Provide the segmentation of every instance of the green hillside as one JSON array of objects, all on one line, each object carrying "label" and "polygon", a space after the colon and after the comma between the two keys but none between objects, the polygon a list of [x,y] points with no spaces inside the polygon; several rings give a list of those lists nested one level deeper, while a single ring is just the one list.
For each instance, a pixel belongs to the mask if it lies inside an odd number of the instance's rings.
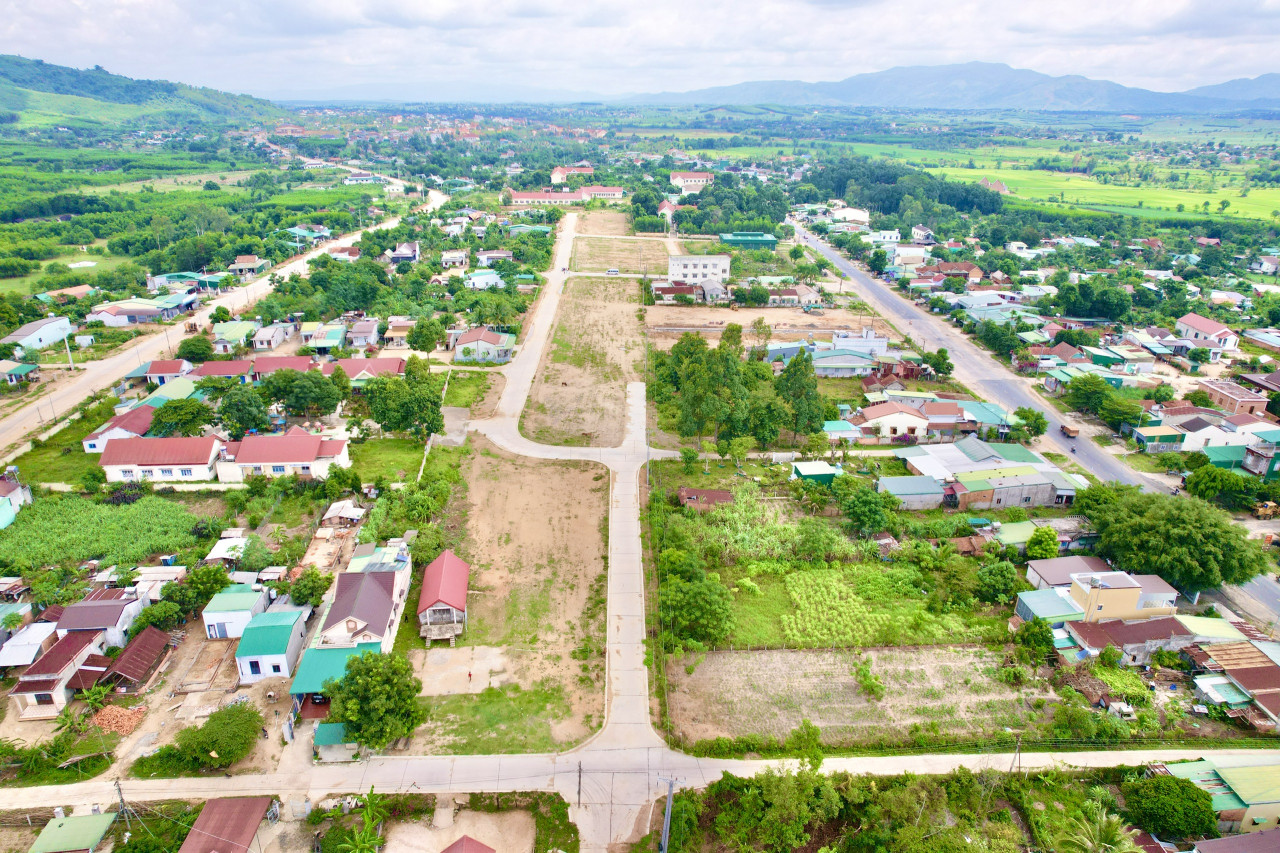
[{"label": "green hillside", "polygon": [[195,120],[221,120],[229,123],[277,119],[286,113],[270,103],[261,99],[166,81],[138,80],[110,73],[99,67],[81,70],[11,55],[0,55],[0,109],[8,123],[20,126],[146,124],[169,124]]}]

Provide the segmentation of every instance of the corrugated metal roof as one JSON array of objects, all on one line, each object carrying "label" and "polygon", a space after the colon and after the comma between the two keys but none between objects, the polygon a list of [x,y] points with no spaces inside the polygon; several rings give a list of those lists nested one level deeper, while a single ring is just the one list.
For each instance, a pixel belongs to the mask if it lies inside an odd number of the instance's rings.
[{"label": "corrugated metal roof", "polygon": [[103,679],[115,677],[137,684],[141,682],[156,666],[167,649],[169,637],[166,633],[153,626],[148,626],[128,643],[125,648],[104,674]]},{"label": "corrugated metal roof", "polygon": [[207,801],[178,853],[247,853],[272,801],[269,796],[212,799]]}]

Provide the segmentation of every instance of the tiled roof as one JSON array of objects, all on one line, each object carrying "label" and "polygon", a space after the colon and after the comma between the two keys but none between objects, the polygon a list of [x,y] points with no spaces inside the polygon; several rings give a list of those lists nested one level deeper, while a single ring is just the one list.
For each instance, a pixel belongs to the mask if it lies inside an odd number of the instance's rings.
[{"label": "tiled roof", "polygon": [[106,672],[104,678],[115,676],[136,684],[141,682],[156,665],[164,654],[169,642],[169,635],[153,626],[149,626],[132,639]]},{"label": "tiled roof", "polygon": [[226,361],[209,361],[205,362],[195,369],[190,376],[197,378],[209,376],[242,376],[250,373],[253,367],[253,362],[248,360],[230,360]]},{"label": "tiled roof", "polygon": [[52,677],[58,676],[68,664],[72,662],[85,647],[95,642],[101,636],[100,632],[86,631],[74,631],[68,633],[51,646],[38,660],[27,668],[23,674],[22,679],[32,679],[43,676]]},{"label": "tiled roof", "polygon": [[124,438],[108,441],[100,461],[101,466],[118,465],[207,465],[214,454],[219,440],[213,436],[202,437]]},{"label": "tiled roof", "polygon": [[272,801],[270,796],[224,798],[208,800],[180,848],[178,853],[247,853]]},{"label": "tiled roof", "polygon": [[330,451],[327,456],[339,454],[345,445],[345,440],[326,440],[323,436],[312,434],[299,430],[291,430],[283,435],[251,435],[244,438],[233,453],[229,444],[227,455],[239,464],[273,464],[314,462],[326,456],[326,449]]},{"label": "tiled roof", "polygon": [[388,629],[388,623],[393,610],[394,572],[365,572],[353,573],[347,572],[337,576],[334,601],[321,630],[326,630],[350,617],[365,623],[371,633],[381,637]]},{"label": "tiled roof", "polygon": [[421,613],[438,602],[442,602],[457,610],[465,611],[469,579],[470,565],[464,561],[451,550],[447,549],[426,567],[419,600],[418,613]]},{"label": "tiled roof", "polygon": [[93,438],[117,428],[125,430],[139,437],[143,436],[150,428],[156,408],[148,405],[140,405],[112,418],[100,427],[92,432],[87,438]]},{"label": "tiled roof", "polygon": [[1179,323],[1202,333],[1210,335],[1217,335],[1224,332],[1230,332],[1229,328],[1219,322],[1194,313],[1189,313],[1179,318]]},{"label": "tiled roof", "polygon": [[150,362],[147,369],[147,374],[154,375],[158,375],[177,374],[182,372],[184,365],[184,360],[158,360]]}]

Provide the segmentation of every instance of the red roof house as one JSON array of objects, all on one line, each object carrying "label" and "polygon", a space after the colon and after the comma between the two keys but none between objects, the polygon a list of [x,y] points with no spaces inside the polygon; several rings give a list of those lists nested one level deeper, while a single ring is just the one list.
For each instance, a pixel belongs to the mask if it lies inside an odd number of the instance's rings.
[{"label": "red roof house", "polygon": [[461,634],[466,625],[466,603],[471,566],[451,551],[447,549],[426,567],[417,611],[420,625],[420,635],[428,640],[439,639],[453,639]]},{"label": "red roof house", "polygon": [[443,850],[442,853],[496,853],[495,849],[488,846],[468,836],[464,835],[452,844]]},{"label": "red roof house", "polygon": [[222,449],[216,465],[219,480],[223,482],[243,482],[245,478],[256,475],[275,477],[293,474],[303,478],[326,479],[332,467],[348,468],[350,464],[346,440],[327,438],[295,426],[284,434],[266,435],[250,435],[238,442],[229,442]]},{"label": "red roof house", "polygon": [[260,825],[272,803],[272,798],[268,796],[223,798],[208,800],[180,848],[178,853],[246,853],[252,847]]},{"label": "red roof house", "polygon": [[100,460],[108,482],[133,482],[145,480],[163,482],[201,481],[214,479],[214,464],[223,443],[214,436],[197,437],[131,438],[115,438],[107,442]]}]

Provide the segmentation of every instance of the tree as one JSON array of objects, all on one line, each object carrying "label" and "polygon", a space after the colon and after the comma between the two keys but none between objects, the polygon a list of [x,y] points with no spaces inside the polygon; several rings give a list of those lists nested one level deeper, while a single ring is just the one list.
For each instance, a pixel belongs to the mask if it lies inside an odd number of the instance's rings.
[{"label": "tree", "polygon": [[1073,378],[1068,385],[1064,398],[1068,405],[1078,411],[1096,413],[1106,401],[1110,399],[1113,393],[1111,386],[1104,380],[1095,374],[1086,374]]},{"label": "tree", "polygon": [[312,370],[301,373],[294,379],[284,402],[289,411],[297,414],[316,415],[325,415],[333,413],[341,401],[341,395],[336,387],[319,371]]},{"label": "tree", "polygon": [[351,388],[351,382],[346,372],[340,364],[335,366],[329,378],[330,382],[340,395],[340,399],[345,400],[350,396]]},{"label": "tree", "polygon": [[696,449],[689,447],[682,447],[680,450],[680,456],[685,473],[691,473],[695,464],[698,460],[699,455]]},{"label": "tree", "polygon": [[170,601],[160,601],[143,608],[138,614],[129,630],[130,636],[135,636],[143,631],[149,625],[165,631],[173,628],[179,623],[182,613],[178,605]]},{"label": "tree", "polygon": [[232,315],[226,306],[220,305],[213,309],[209,318],[211,323],[215,323],[228,322],[232,320]]},{"label": "tree", "polygon": [[748,404],[748,431],[762,450],[766,449],[777,440],[781,430],[790,420],[791,413],[786,406],[772,394],[753,394]]},{"label": "tree", "polygon": [[772,328],[764,317],[758,317],[750,324],[750,330],[755,343],[755,349],[763,353],[767,351],[767,347],[772,335]]},{"label": "tree", "polygon": [[726,640],[733,627],[732,598],[728,589],[717,580],[706,576],[692,580],[674,579],[665,583],[659,593],[659,610],[662,621],[675,638],[713,645]]},{"label": "tree", "polygon": [[1125,821],[1118,816],[1110,813],[1098,802],[1090,800],[1084,803],[1080,813],[1074,816],[1058,837],[1054,849],[1063,853],[1141,853],[1134,839],[1137,832],[1126,825]]},{"label": "tree", "polygon": [[935,352],[931,353],[927,352],[922,355],[922,360],[933,369],[936,375],[944,377],[949,376],[953,373],[953,365],[949,358],[948,350],[944,348],[940,348]]},{"label": "tree", "polygon": [[204,565],[191,570],[183,581],[165,583],[161,590],[161,596],[163,600],[175,603],[184,613],[194,613],[202,609],[216,593],[229,586],[231,582],[224,569],[215,565]]},{"label": "tree", "polygon": [[218,421],[226,429],[233,440],[240,440],[250,431],[266,431],[270,425],[268,410],[261,397],[250,385],[238,384],[225,393],[218,408]]},{"label": "tree", "polygon": [[409,737],[427,717],[418,699],[423,684],[414,675],[408,659],[403,656],[366,652],[349,658],[342,679],[325,681],[323,691],[331,700],[330,715],[333,720],[345,724],[347,734],[357,743],[371,749],[382,749],[396,739]]},{"label": "tree", "polygon": [[1027,649],[1037,662],[1045,662],[1055,650],[1052,627],[1045,620],[1039,617],[1034,617],[1031,621],[1025,622],[1018,628],[1014,635],[1015,642]]},{"label": "tree", "polygon": [[317,608],[322,603],[324,594],[332,584],[334,575],[319,571],[314,567],[309,567],[302,572],[297,579],[293,581],[289,589],[289,594],[294,604],[307,604]]},{"label": "tree", "polygon": [[823,420],[823,410],[815,376],[811,356],[805,351],[801,351],[791,359],[776,380],[775,386],[779,397],[790,407],[792,414],[792,429],[795,434],[808,434],[820,428]]},{"label": "tree", "polygon": [[1117,397],[1113,395],[1103,402],[1097,412],[1099,418],[1115,429],[1119,429],[1121,425],[1126,423],[1136,427],[1142,425],[1146,419],[1146,413],[1138,402]]},{"label": "tree", "polygon": [[829,440],[824,432],[816,432],[806,436],[805,446],[805,450],[808,455],[816,458],[830,452],[831,445]]},{"label": "tree", "polygon": [[1000,604],[1006,603],[1011,599],[1018,584],[1018,574],[1014,564],[1006,560],[998,560],[990,563],[985,563],[978,568],[976,593],[979,599],[987,603]]},{"label": "tree", "polygon": [[211,360],[214,356],[213,344],[210,339],[201,334],[185,339],[180,343],[176,351],[176,357],[197,364]]},{"label": "tree", "polygon": [[0,623],[0,627],[11,633],[16,632],[22,625],[25,618],[23,614],[14,611],[6,614],[4,618]]},{"label": "tree", "polygon": [[752,447],[754,443],[754,439],[749,436],[741,436],[733,438],[729,442],[728,455],[734,462],[736,469],[740,471],[743,463]]},{"label": "tree", "polygon": [[1187,354],[1188,360],[1196,364],[1203,364],[1209,362],[1211,357],[1210,351],[1206,348],[1202,347],[1196,347],[1189,350]]},{"label": "tree", "polygon": [[182,757],[202,767],[225,768],[246,757],[257,743],[263,724],[263,717],[251,703],[239,702],[224,707],[212,713],[201,727],[188,727],[179,731],[175,738],[175,744]]},{"label": "tree", "polygon": [[1203,837],[1217,837],[1217,817],[1213,807],[1211,795],[1188,780],[1170,776],[1154,776],[1142,780],[1124,783],[1121,788],[1126,804],[1126,817],[1135,825],[1163,839],[1178,841]]},{"label": "tree", "polygon": [[889,522],[889,510],[883,495],[864,485],[854,477],[838,477],[834,482],[833,488],[838,506],[849,522],[851,528],[860,535],[866,536],[885,529]]},{"label": "tree", "polygon": [[1245,529],[1234,524],[1225,513],[1195,497],[1177,497],[1163,494],[1127,492],[1102,510],[1089,516],[1100,533],[1099,552],[1115,560],[1120,569],[1136,574],[1155,574],[1179,589],[1189,592],[1215,588],[1224,583],[1240,585],[1263,571],[1266,562],[1257,544],[1247,540]]},{"label": "tree", "polygon": [[1260,483],[1256,478],[1243,476],[1231,471],[1206,464],[1194,469],[1186,481],[1186,491],[1190,494],[1210,502],[1216,503],[1229,510],[1240,510],[1250,508],[1256,500]]},{"label": "tree", "polygon": [[869,270],[874,274],[879,275],[883,273],[888,264],[888,256],[885,250],[877,248],[867,256],[866,261]]},{"label": "tree", "polygon": [[1034,438],[1044,435],[1048,428],[1048,420],[1042,411],[1028,407],[1018,407],[1013,414],[1022,421],[1022,427],[1028,435]]},{"label": "tree", "polygon": [[1184,399],[1191,405],[1204,408],[1213,408],[1213,403],[1209,394],[1205,391],[1201,389],[1197,389],[1187,394]]},{"label": "tree", "polygon": [[95,466],[85,470],[80,479],[81,488],[87,493],[92,494],[96,494],[100,491],[102,486],[106,481],[106,475],[104,470],[100,466]]},{"label": "tree", "polygon": [[799,245],[795,245],[789,250],[788,255],[793,262],[799,262],[804,256],[804,249]]},{"label": "tree", "polygon": [[427,318],[421,318],[415,324],[413,328],[408,334],[406,340],[410,348],[414,350],[428,353],[434,351],[441,340],[444,336],[445,330],[442,324],[438,320]]},{"label": "tree", "polygon": [[1026,554],[1028,559],[1050,559],[1056,557],[1059,552],[1059,545],[1056,533],[1052,527],[1037,527],[1026,543]]},{"label": "tree", "polygon": [[368,401],[371,417],[385,430],[395,432],[408,432],[424,440],[432,433],[439,433],[443,428],[440,387],[433,381],[426,379],[411,382],[403,377],[384,375],[376,377],[365,386],[365,396]]},{"label": "tree", "polygon": [[189,398],[167,401],[155,410],[149,432],[159,437],[176,436],[197,436],[203,433],[204,427],[214,422],[214,411],[209,405],[197,400]]}]

